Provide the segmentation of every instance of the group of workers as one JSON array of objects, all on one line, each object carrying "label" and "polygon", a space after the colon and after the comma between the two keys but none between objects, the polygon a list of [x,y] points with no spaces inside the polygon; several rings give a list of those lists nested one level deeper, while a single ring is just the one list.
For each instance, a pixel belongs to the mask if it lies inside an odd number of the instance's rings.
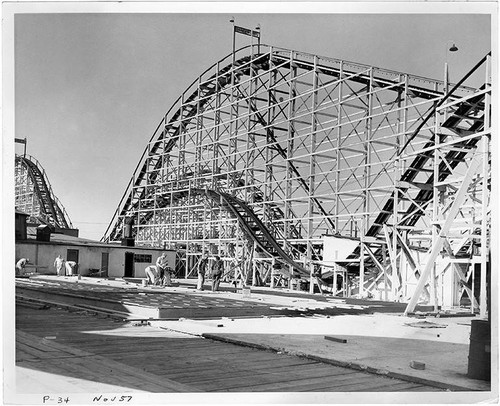
[{"label": "group of workers", "polygon": [[156,265],[148,266],[145,270],[146,275],[147,279],[147,283],[153,285],[168,286],[172,286],[171,278],[173,271],[168,265],[168,259],[165,253],[162,253],[160,257],[156,261]]},{"label": "group of workers", "polygon": [[[171,278],[173,271],[168,265],[168,259],[165,253],[162,253],[160,257],[156,260],[156,265],[148,266],[145,270],[148,284],[153,285],[168,286],[172,286]],[[58,255],[54,262],[54,266],[57,276],[71,276],[76,274],[78,269],[78,264],[73,261],[67,261]],[[224,272],[224,263],[217,254],[211,268],[210,275],[212,279],[212,291],[218,291]],[[205,278],[209,269],[208,253],[204,253],[196,266],[198,276],[197,289],[203,292],[204,288]],[[27,258],[21,258],[16,264],[16,275],[24,275],[26,265],[31,261]]]},{"label": "group of workers", "polygon": [[[218,291],[219,287],[224,271],[224,264],[220,257],[217,254],[211,268],[212,286],[212,291]],[[204,253],[201,258],[197,265],[198,280],[197,285],[197,290],[203,291],[204,289],[205,276],[206,276],[208,269],[208,254]]]},{"label": "group of workers", "polygon": [[67,261],[62,258],[59,254],[54,261],[54,266],[56,270],[57,276],[71,276],[77,274],[78,268],[78,264],[74,261]]},{"label": "group of workers", "polygon": [[[171,279],[171,275],[173,271],[168,265],[168,261],[164,252],[157,260],[155,265],[148,266],[145,270],[147,278],[147,284],[151,285],[172,286]],[[219,256],[215,256],[214,262],[212,263],[210,275],[212,278],[212,291],[218,291],[224,271],[224,263]],[[204,253],[196,266],[198,276],[197,289],[203,292],[204,288],[205,278],[209,269],[208,253]]]},{"label": "group of workers", "polygon": [[[54,261],[54,267],[56,271],[57,276],[64,276],[66,275],[71,276],[76,274],[78,269],[78,264],[74,261],[65,261],[59,254]],[[29,258],[20,258],[16,263],[16,276],[22,276],[27,273],[26,268],[27,265],[31,263]],[[36,268],[36,265],[31,265]]]}]

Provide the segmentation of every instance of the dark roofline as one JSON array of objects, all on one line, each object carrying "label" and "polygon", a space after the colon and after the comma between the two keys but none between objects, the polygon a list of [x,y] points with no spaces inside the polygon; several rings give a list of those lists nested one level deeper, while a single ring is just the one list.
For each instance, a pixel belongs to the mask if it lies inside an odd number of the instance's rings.
[{"label": "dark roofline", "polygon": [[132,251],[135,249],[150,251],[171,251],[175,252],[176,250],[172,249],[168,249],[148,247],[136,246],[133,247],[129,246],[125,246],[118,244],[110,244],[95,242],[88,240],[90,243],[77,242],[69,241],[54,241],[52,240],[48,242],[43,241],[39,241],[33,238],[27,238],[29,239],[17,241],[20,244],[39,244],[43,245],[72,246],[95,248],[124,249]]}]

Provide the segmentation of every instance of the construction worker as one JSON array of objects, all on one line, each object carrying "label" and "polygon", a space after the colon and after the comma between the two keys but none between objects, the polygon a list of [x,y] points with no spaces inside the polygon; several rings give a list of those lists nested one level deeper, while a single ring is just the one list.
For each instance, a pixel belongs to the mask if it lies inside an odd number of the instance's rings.
[{"label": "construction worker", "polygon": [[215,260],[213,264],[212,265],[212,270],[211,274],[212,278],[212,290],[213,292],[218,291],[224,268],[224,263],[221,259],[220,256],[215,256]]},{"label": "construction worker", "polygon": [[172,276],[173,271],[172,268],[168,267],[165,269],[164,282],[164,286],[172,286],[171,278]]},{"label": "construction worker", "polygon": [[208,265],[208,254],[204,253],[201,258],[197,265],[198,281],[197,285],[197,289],[203,291],[204,289],[203,285],[205,280],[205,275]]},{"label": "construction worker", "polygon": [[156,268],[158,275],[159,280],[160,280],[162,285],[172,286],[171,285],[170,280],[170,276],[169,272],[167,272],[168,263],[168,259],[165,252],[163,252],[156,262]]},{"label": "construction worker", "polygon": [[16,275],[23,275],[25,274],[25,270],[26,264],[30,262],[29,258],[22,258],[18,260],[16,264]]},{"label": "construction worker", "polygon": [[160,277],[160,274],[156,265],[150,265],[145,269],[146,275],[146,283],[149,285],[155,285],[162,284],[163,286],[163,278]]},{"label": "construction worker", "polygon": [[153,265],[146,267],[145,271],[147,278],[147,284],[150,285],[156,285],[158,281],[158,278],[157,267]]},{"label": "construction worker", "polygon": [[58,255],[55,260],[54,265],[54,266],[56,270],[57,276],[64,276],[65,274],[65,260],[60,256],[62,255]]},{"label": "construction worker", "polygon": [[264,286],[264,284],[261,277],[259,270],[256,270],[255,273],[255,286]]},{"label": "construction worker", "polygon": [[72,276],[74,274],[76,275],[78,271],[78,264],[74,261],[66,261],[65,263],[66,273],[68,276]]}]

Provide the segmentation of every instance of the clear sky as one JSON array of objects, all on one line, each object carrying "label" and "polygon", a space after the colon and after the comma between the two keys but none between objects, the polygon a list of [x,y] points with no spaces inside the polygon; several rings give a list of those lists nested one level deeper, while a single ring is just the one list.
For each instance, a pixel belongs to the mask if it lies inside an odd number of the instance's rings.
[{"label": "clear sky", "polygon": [[[448,40],[455,42],[460,51],[448,55],[452,82],[456,81],[490,50],[490,15],[466,14],[303,14],[239,14],[234,12],[242,8],[228,5],[228,13],[182,14],[163,13],[125,14],[108,13],[94,14],[78,13],[70,14],[16,14],[15,22],[15,137],[28,139],[27,153],[37,158],[45,169],[55,193],[65,207],[74,226],[79,228],[81,237],[101,239],[147,142],[166,111],[191,82],[208,67],[231,52],[232,28],[228,18],[234,14],[237,25],[253,28],[257,24],[261,25],[263,43],[442,80]],[[246,45],[246,38],[238,38],[238,45]],[[288,11],[283,3],[282,12]]]}]

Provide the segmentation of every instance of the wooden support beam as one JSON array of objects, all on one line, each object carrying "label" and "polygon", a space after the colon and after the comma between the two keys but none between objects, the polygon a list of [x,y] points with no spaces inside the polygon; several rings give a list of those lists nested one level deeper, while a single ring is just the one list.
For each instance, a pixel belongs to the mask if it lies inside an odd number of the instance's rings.
[{"label": "wooden support beam", "polygon": [[[473,294],[472,290],[467,286],[466,287],[467,280],[466,276],[461,269],[452,262],[449,263],[455,273],[457,274],[463,284],[464,289],[465,289],[468,296],[471,301],[473,308],[472,310],[479,307],[479,305]],[[455,259],[456,258],[453,251],[451,245],[447,239],[444,243],[444,247],[448,254],[451,259]]]},{"label": "wooden support beam", "polygon": [[417,303],[419,296],[423,289],[435,265],[435,261],[443,246],[447,234],[460,210],[461,206],[464,202],[467,196],[467,191],[473,176],[478,168],[482,157],[474,156],[465,175],[464,180],[455,196],[455,199],[449,210],[448,216],[445,223],[441,229],[437,237],[437,241],[431,249],[427,258],[427,262],[412,297],[405,310],[404,314],[406,315],[413,312]]},{"label": "wooden support beam", "polygon": [[370,284],[366,289],[366,291],[370,291],[376,284],[379,279],[383,276],[384,276],[384,300],[388,300],[387,295],[387,267],[382,266],[378,260],[376,258],[374,254],[371,250],[366,244],[365,246],[366,250],[369,255],[376,265],[381,271],[381,272],[375,279],[375,281]]},{"label": "wooden support beam", "polygon": [[430,184],[419,182],[411,182],[401,181],[399,182],[398,183],[398,187],[403,188],[415,187],[422,190],[429,190],[429,191],[433,190],[433,186]]},{"label": "wooden support beam", "polygon": [[[410,249],[399,233],[396,230],[396,235],[399,242],[401,246],[403,252],[417,280],[419,279],[421,274],[420,271],[419,266],[413,256]],[[427,287],[428,286],[424,286],[424,293],[427,298],[430,298],[430,293]]]},{"label": "wooden support beam", "polygon": [[391,266],[392,272],[391,276],[392,284],[392,291],[394,296],[397,290],[398,290],[400,286],[399,281],[397,277],[397,267],[396,256],[394,250],[395,248],[392,243],[390,236],[389,230],[387,224],[383,224],[384,235],[385,235]]}]

